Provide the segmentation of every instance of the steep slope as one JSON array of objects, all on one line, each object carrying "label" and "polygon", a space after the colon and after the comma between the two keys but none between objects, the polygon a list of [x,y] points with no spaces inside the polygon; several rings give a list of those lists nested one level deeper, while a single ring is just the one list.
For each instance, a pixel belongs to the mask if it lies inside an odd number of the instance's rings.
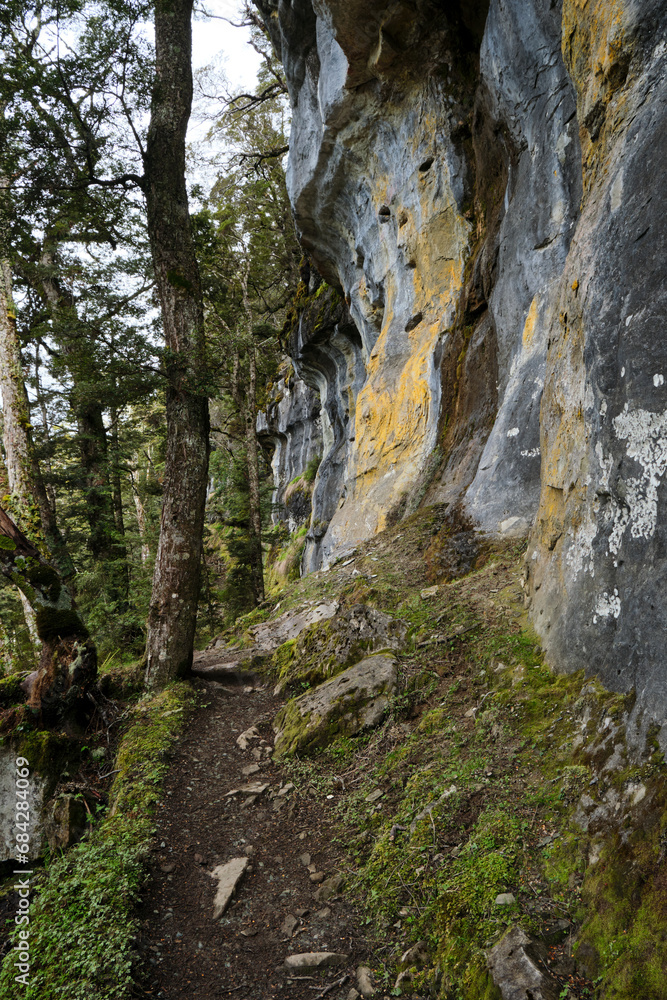
[{"label": "steep slope", "polygon": [[313,337],[312,317],[304,309],[291,341],[295,368],[339,416],[337,431],[324,443],[323,474],[335,452],[338,475],[316,491],[304,567],[313,570],[426,500],[456,504],[480,531],[493,536],[532,534],[526,572],[527,600],[554,667],[573,671],[585,664],[615,690],[637,691],[637,720],[664,722],[667,688],[661,666],[665,632],[659,616],[665,573],[663,476],[667,467],[664,321],[664,185],[667,10],[659,0],[632,3],[585,0],[490,0],[490,4],[257,0],[285,66],[294,110],[287,183],[302,241],[325,280],[345,299],[353,324],[343,315]]}]

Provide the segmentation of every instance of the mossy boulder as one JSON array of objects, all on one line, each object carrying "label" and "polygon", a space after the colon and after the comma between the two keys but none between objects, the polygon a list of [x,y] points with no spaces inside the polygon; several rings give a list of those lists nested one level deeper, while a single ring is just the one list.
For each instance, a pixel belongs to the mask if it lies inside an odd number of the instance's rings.
[{"label": "mossy boulder", "polygon": [[396,651],[403,647],[407,631],[406,624],[390,615],[363,604],[358,604],[328,619],[317,622],[302,631],[297,638],[282,645],[273,655],[272,665],[279,679],[281,690],[300,684],[317,684],[337,675],[369,654],[390,650]]},{"label": "mossy boulder", "polygon": [[397,661],[391,656],[381,654],[368,657],[305,694],[292,700],[279,712],[274,721],[276,757],[281,757],[298,751],[304,753],[326,746],[339,736],[352,736],[379,723],[388,709],[391,697],[398,689]]}]

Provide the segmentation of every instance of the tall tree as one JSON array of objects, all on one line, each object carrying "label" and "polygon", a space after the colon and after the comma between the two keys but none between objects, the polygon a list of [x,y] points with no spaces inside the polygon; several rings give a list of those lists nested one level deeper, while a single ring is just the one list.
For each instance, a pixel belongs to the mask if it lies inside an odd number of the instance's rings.
[{"label": "tall tree", "polygon": [[189,670],[192,660],[198,598],[209,453],[209,424],[202,291],[189,214],[185,177],[185,142],[192,101],[191,34],[192,0],[155,0],[155,43],[156,65],[150,123],[144,159],[148,229],[163,321],[166,348],[167,398],[167,445],[161,529],[155,566],[148,626],[146,683],[156,688]]}]

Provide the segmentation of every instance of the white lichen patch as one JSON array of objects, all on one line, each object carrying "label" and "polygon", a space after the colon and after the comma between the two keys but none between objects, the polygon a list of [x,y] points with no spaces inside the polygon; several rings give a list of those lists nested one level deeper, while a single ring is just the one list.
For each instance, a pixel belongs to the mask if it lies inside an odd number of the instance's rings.
[{"label": "white lichen patch", "polygon": [[520,455],[525,458],[532,458],[536,457],[540,455],[540,449],[541,448],[537,447],[529,450],[521,450]]},{"label": "white lichen patch", "polygon": [[507,438],[512,438],[518,436],[519,432],[519,427],[515,427],[510,429],[507,432]]},{"label": "white lichen patch", "polygon": [[616,587],[612,596],[606,592],[599,596],[594,608],[593,623],[597,623],[598,618],[608,618],[612,617],[616,619],[619,617],[621,610],[621,601]]},{"label": "white lichen patch", "polygon": [[632,538],[651,538],[655,532],[657,521],[658,491],[662,478],[667,470],[667,410],[661,414],[641,409],[630,411],[627,403],[623,411],[614,419],[613,424],[617,438],[628,442],[626,450],[627,456],[635,460],[642,469],[641,475],[627,480],[626,485],[625,507],[617,512],[613,532],[613,545],[610,537],[609,550],[616,553],[623,534],[629,525]]},{"label": "white lichen patch", "polygon": [[656,373],[653,377],[653,383],[656,388],[663,385],[665,380],[664,379],[664,375],[661,373]]}]

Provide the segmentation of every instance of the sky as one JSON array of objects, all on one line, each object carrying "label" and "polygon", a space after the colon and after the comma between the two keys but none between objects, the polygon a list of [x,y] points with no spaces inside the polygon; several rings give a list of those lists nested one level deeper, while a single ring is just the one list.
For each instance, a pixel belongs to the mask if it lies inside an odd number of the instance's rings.
[{"label": "sky", "polygon": [[248,29],[233,27],[225,21],[217,18],[227,18],[232,21],[239,21],[237,0],[209,0],[206,8],[215,18],[196,17],[193,24],[193,70],[221,60],[228,78],[233,87],[241,87],[245,90],[253,89],[260,62],[259,57],[249,44],[250,33]]}]

